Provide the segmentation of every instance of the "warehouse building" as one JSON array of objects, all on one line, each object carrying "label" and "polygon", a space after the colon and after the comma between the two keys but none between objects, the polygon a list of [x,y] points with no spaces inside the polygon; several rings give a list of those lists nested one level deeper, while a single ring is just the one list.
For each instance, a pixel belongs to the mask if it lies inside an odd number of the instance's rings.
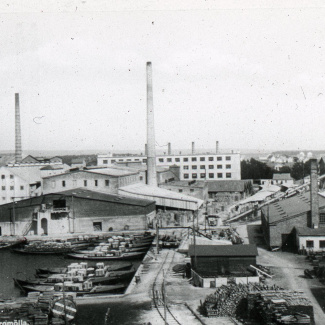
[{"label": "warehouse building", "polygon": [[149,224],[155,216],[155,202],[147,200],[130,198],[119,195],[114,195],[86,190],[82,188],[60,192],[47,194],[0,206],[0,235],[49,235],[73,233],[84,233],[131,230],[140,230],[147,229]]},{"label": "warehouse building", "polygon": [[255,266],[258,253],[257,249],[255,245],[189,245],[189,255],[191,259],[192,273],[193,281],[196,286],[207,287],[217,287],[228,283],[230,276],[236,283],[259,282],[259,279],[247,271],[247,268],[251,265]]}]

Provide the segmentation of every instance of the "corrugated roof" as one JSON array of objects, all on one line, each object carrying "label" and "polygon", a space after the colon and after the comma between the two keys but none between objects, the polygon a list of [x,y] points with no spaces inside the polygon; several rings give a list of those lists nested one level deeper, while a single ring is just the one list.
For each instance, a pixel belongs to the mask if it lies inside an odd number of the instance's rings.
[{"label": "corrugated roof", "polygon": [[[310,193],[309,191],[302,194],[299,194],[289,198],[270,204],[269,207],[266,206],[262,208],[264,215],[269,218],[269,223],[275,223],[280,222],[285,219],[293,217],[300,214],[305,213],[311,210],[310,207]],[[325,207],[325,199],[322,195],[318,195],[319,203],[319,208]]]},{"label": "corrugated roof", "polygon": [[[214,256],[216,257],[221,256],[225,257],[226,256],[234,257],[247,256],[258,256],[257,246],[248,244],[246,245],[195,245],[195,256]],[[194,245],[189,245],[189,256],[194,256]]]},{"label": "corrugated roof", "polygon": [[208,191],[211,192],[244,192],[245,190],[245,186],[247,186],[247,183],[251,183],[251,181],[249,180],[222,180],[218,181],[208,181]]},{"label": "corrugated roof", "polygon": [[293,180],[293,179],[290,175],[290,173],[276,173],[274,174],[273,175],[273,180]]},{"label": "corrugated roof", "polygon": [[204,201],[196,198],[178,193],[165,189],[140,183],[137,183],[119,188],[119,193],[123,195],[130,195],[136,197],[145,197],[151,200],[155,200],[157,205],[178,208],[190,210],[195,210],[199,208],[204,202]]},{"label": "corrugated roof", "polygon": [[142,199],[135,198],[131,198],[127,196],[117,195],[110,194],[87,190],[86,190],[82,188],[76,188],[78,189],[74,189],[60,192],[56,193],[50,193],[45,195],[59,195],[72,196],[80,198],[97,200],[122,204],[138,206],[147,206],[155,203],[154,201]]},{"label": "corrugated roof", "polygon": [[298,235],[303,236],[325,236],[325,228],[320,228],[314,229],[306,227],[295,227]]},{"label": "corrugated roof", "polygon": [[172,181],[165,183],[161,183],[161,185],[165,185],[167,186],[169,185],[181,187],[191,187],[196,188],[194,187],[200,188],[204,188],[205,184],[205,182],[203,181],[195,181],[193,184],[193,181],[188,181],[182,180],[184,181]]}]

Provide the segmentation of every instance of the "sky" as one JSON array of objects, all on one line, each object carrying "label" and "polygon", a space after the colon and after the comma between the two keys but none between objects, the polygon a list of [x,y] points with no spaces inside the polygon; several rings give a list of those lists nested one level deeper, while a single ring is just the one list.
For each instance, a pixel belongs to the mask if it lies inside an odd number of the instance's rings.
[{"label": "sky", "polygon": [[146,138],[146,62],[151,60],[153,68],[153,90],[157,149],[165,148],[170,141],[173,148],[190,148],[193,140],[198,148],[214,148],[217,139],[221,149],[294,150],[325,150],[325,18],[325,5],[323,1],[213,1],[209,0],[167,1],[101,1],[17,1],[0,2],[0,150],[14,150],[14,93],[20,93],[22,141],[23,150],[97,150],[104,153],[116,150],[143,149]]}]

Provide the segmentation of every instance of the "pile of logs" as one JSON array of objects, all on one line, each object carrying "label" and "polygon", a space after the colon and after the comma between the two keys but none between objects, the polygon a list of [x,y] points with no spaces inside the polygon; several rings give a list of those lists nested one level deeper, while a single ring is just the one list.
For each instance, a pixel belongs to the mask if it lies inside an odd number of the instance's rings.
[{"label": "pile of logs", "polygon": [[270,286],[256,283],[250,283],[248,284],[240,284],[224,285],[218,288],[215,293],[208,296],[206,298],[201,309],[207,317],[221,317],[228,316],[235,317],[237,312],[237,308],[240,303],[243,299],[247,297],[248,293],[252,291],[256,291],[260,292],[272,290],[284,290],[274,285]]}]

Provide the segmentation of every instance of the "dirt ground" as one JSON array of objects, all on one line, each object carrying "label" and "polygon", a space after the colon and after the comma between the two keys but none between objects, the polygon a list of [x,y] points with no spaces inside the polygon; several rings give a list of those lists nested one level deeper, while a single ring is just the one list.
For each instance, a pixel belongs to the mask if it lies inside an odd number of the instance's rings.
[{"label": "dirt ground", "polygon": [[325,288],[325,286],[316,279],[308,279],[304,277],[304,269],[312,269],[312,266],[305,256],[281,251],[273,252],[267,250],[262,233],[260,229],[260,222],[256,222],[248,225],[237,225],[237,231],[242,237],[246,243],[256,244],[258,247],[258,251],[259,255],[257,259],[257,264],[269,267],[274,275],[272,279],[267,280],[267,284],[276,284],[277,286],[293,290],[303,290],[306,296],[312,303],[314,308],[315,322],[317,325],[321,325],[325,324],[325,315],[321,307],[312,292],[311,289]]}]

